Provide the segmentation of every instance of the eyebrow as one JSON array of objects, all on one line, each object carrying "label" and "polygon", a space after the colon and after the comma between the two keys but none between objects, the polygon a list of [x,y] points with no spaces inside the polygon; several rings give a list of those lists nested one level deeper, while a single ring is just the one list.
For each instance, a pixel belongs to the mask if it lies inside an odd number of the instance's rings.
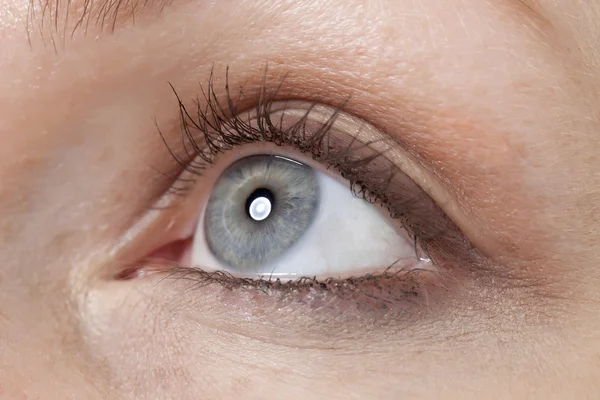
[{"label": "eyebrow", "polygon": [[56,0],[28,0],[28,8],[26,20],[27,37],[31,45],[31,34],[37,32],[41,34],[43,38],[50,38],[56,49],[58,42],[62,42],[82,32],[85,36],[92,27],[101,31],[114,32],[116,29],[129,23],[134,23],[143,16],[150,16],[158,14],[167,6],[174,2],[174,0],[68,0],[64,1]]},{"label": "eyebrow", "polygon": [[[83,32],[85,37],[91,27],[102,32],[112,33],[117,29],[130,23],[135,25],[136,21],[147,17],[151,18],[159,14],[167,6],[171,5],[175,0],[41,0],[28,0],[28,10],[26,20],[26,25],[28,40],[31,45],[31,36],[34,31],[39,32],[43,38],[49,37],[56,51],[60,41],[63,45],[67,38],[72,38],[77,34]],[[497,0],[506,2],[513,5],[523,17],[539,19],[543,17],[537,0]]]}]

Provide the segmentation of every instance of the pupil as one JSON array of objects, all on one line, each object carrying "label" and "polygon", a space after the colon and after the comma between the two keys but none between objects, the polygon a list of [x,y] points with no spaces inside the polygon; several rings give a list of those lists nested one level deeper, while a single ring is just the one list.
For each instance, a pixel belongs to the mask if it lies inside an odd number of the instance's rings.
[{"label": "pupil", "polygon": [[269,217],[274,204],[274,198],[273,194],[270,190],[263,188],[256,189],[246,200],[245,207],[247,215],[252,219],[256,221],[261,221]]}]

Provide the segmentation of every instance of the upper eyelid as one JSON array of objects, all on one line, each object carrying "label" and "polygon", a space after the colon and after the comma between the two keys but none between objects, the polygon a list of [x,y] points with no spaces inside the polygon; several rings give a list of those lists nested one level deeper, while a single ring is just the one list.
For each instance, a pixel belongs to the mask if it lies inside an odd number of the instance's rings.
[{"label": "upper eyelid", "polygon": [[[180,111],[180,123],[183,128],[180,133],[179,150],[183,150],[184,159],[179,159],[174,150],[170,148],[165,137],[161,134],[165,144],[180,166],[192,174],[187,175],[190,180],[190,188],[194,187],[193,176],[201,174],[203,169],[212,163],[211,157],[221,152],[229,150],[239,144],[245,143],[245,141],[240,141],[238,136],[233,137],[234,143],[228,144],[223,148],[218,145],[209,151],[201,143],[207,139],[205,135],[210,131],[214,131],[214,139],[219,140],[223,138],[223,132],[229,129],[237,132],[236,123],[248,127],[250,122],[241,118],[238,109],[244,110],[246,104],[256,104],[251,113],[261,121],[265,123],[273,122],[275,126],[270,128],[276,130],[278,135],[281,129],[276,126],[278,121],[266,121],[262,118],[270,115],[273,110],[286,110],[288,103],[295,103],[291,101],[284,102],[283,108],[272,108],[275,101],[286,80],[285,76],[279,80],[268,79],[268,69],[265,70],[262,82],[258,87],[247,91],[240,88],[239,97],[231,93],[229,83],[229,73],[227,68],[224,89],[214,87],[213,73],[211,73],[208,84],[200,89],[200,94],[194,102],[197,109],[196,115],[190,115],[189,111],[173,86],[171,86],[177,100]],[[397,175],[406,176],[410,183],[406,182],[401,185],[414,186],[414,190],[424,195],[417,200],[404,197],[411,193],[411,189],[400,189],[400,196],[405,198],[401,207],[405,207],[406,216],[411,214],[411,203],[415,203],[414,207],[421,207],[420,203],[426,198],[433,204],[430,208],[425,207],[431,215],[431,219],[440,223],[433,215],[433,210],[439,208],[428,194],[423,193],[423,189],[417,184],[394,162],[388,159],[389,166],[398,171],[393,173],[395,182],[399,179]],[[333,126],[344,107],[348,104],[350,97],[346,96],[340,105],[334,107],[320,121],[323,137],[328,137],[329,126]],[[412,234],[423,235],[433,237],[441,236],[447,228],[449,222],[445,222],[438,227],[434,224],[423,230],[411,228]],[[359,181],[359,195],[390,204],[388,201],[371,191],[363,191],[368,182]],[[387,159],[387,156],[370,146],[377,143],[364,143],[359,139],[356,143],[361,147],[371,151],[371,155]],[[402,145],[394,140],[394,136],[384,131],[377,130],[385,140],[392,148],[398,148]],[[324,106],[314,102],[309,102],[311,105],[307,112],[300,118],[296,124],[300,124],[309,113],[317,110]],[[306,149],[298,148],[301,152],[311,152],[315,147],[311,144],[307,144]],[[295,135],[303,135],[302,127],[297,131],[291,133],[290,139],[294,141]],[[221,98],[219,94],[223,89],[225,93],[225,101]],[[191,153],[186,147],[186,143],[192,145],[193,149]],[[367,121],[361,121],[360,127],[368,125]],[[199,154],[200,156],[200,163],[194,164]],[[432,229],[440,229],[439,232],[433,233]],[[261,135],[265,133],[261,129],[257,129]],[[248,143],[255,142],[255,138],[246,142]],[[270,138],[262,138],[268,142]],[[298,141],[301,147],[303,141]],[[358,160],[361,164],[365,160]],[[177,188],[185,191],[185,188]],[[357,135],[353,140],[358,139]],[[355,152],[355,147],[351,150]],[[447,226],[442,229],[442,225]]]}]

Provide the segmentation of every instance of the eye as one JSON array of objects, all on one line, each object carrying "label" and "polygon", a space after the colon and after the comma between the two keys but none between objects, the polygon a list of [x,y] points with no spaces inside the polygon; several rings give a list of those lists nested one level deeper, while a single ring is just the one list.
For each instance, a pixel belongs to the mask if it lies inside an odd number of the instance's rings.
[{"label": "eye", "polygon": [[283,279],[304,276],[326,277],[362,274],[389,266],[406,269],[416,268],[427,261],[416,257],[414,242],[386,216],[379,207],[353,195],[348,186],[324,172],[291,158],[270,154],[243,157],[228,166],[217,179],[211,191],[193,239],[191,263],[206,269],[224,270],[235,276],[245,277],[268,276]]},{"label": "eye", "polygon": [[462,234],[430,197],[403,170],[411,165],[410,155],[398,153],[399,146],[387,135],[361,119],[344,112],[342,108],[301,101],[275,101],[263,88],[253,109],[239,114],[235,106],[236,101],[244,103],[243,98],[220,103],[213,89],[203,92],[204,100],[195,100],[196,112],[190,112],[176,94],[180,110],[181,133],[175,145],[162,136],[170,155],[183,170],[157,208],[173,210],[157,220],[155,226],[164,226],[163,234],[153,237],[146,266],[119,273],[119,277],[127,278],[144,275],[146,271],[167,271],[176,276],[194,275],[196,280],[233,287],[285,281],[288,288],[331,282],[345,282],[352,291],[358,279],[362,287],[373,286],[372,290],[384,290],[373,281],[403,284],[407,293],[414,293],[415,287],[412,276],[424,274],[399,274],[408,271],[441,273],[438,262],[454,261],[461,257],[468,258],[471,247]]}]

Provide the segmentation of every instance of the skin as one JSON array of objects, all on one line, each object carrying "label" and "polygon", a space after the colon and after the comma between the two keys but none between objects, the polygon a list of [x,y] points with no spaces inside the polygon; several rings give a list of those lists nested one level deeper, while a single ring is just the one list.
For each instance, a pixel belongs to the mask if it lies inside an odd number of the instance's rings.
[{"label": "skin", "polygon": [[[175,0],[170,5],[123,6],[113,19],[95,21],[103,13],[99,1],[84,13],[82,3],[37,5],[32,16],[27,0],[0,0],[0,336],[0,398],[15,399],[428,398],[595,398],[600,391],[600,208],[599,108],[600,90],[600,9],[593,1],[439,0],[292,2]],[[175,173],[178,169],[156,133],[156,124],[171,142],[178,137],[178,109],[168,81],[186,101],[195,98],[213,70],[217,96],[224,97],[224,70],[229,65],[231,88],[260,86],[268,62],[269,83],[287,75],[280,97],[335,105],[352,95],[347,111],[396,139],[403,168],[442,208],[486,259],[489,270],[466,274],[457,260],[453,289],[411,317],[360,315],[346,317],[293,303],[286,309],[263,297],[235,294],[211,285],[191,290],[181,281],[148,279],[117,280],[114,273],[125,264],[134,264],[174,238],[168,222],[193,217],[193,200],[181,211],[154,216],[146,213],[170,186],[156,171]],[[81,16],[90,17],[89,24],[76,25]],[[205,183],[196,190],[205,193],[211,188]]]}]

